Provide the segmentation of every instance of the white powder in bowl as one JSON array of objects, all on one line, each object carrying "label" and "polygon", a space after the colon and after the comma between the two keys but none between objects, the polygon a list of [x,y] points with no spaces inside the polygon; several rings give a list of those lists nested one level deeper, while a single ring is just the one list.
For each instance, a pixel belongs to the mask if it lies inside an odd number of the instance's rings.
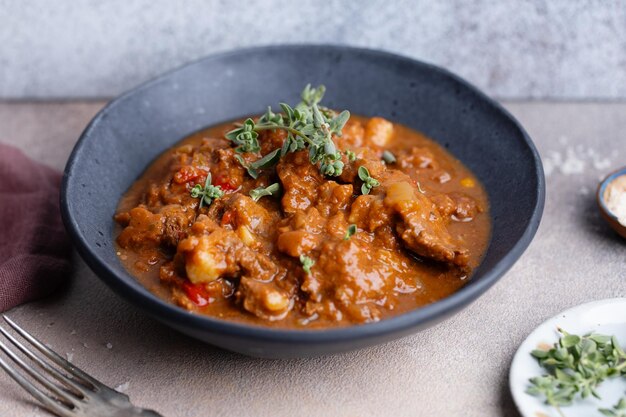
[{"label": "white powder in bowl", "polygon": [[624,226],[626,226],[626,175],[621,175],[610,182],[607,186],[604,193],[603,198],[608,209],[611,213],[617,217],[618,222]]}]

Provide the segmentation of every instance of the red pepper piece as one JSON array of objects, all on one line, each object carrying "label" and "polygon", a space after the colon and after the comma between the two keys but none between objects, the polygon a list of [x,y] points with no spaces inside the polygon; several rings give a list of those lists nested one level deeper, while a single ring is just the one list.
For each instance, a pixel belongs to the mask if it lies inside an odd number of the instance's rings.
[{"label": "red pepper piece", "polygon": [[209,293],[203,285],[190,283],[190,282],[183,283],[183,288],[188,298],[197,305],[201,307],[208,305],[212,300]]},{"label": "red pepper piece", "polygon": [[174,182],[179,184],[183,184],[198,178],[200,173],[198,169],[189,165],[187,165],[182,167],[179,171],[175,173],[173,178]]},{"label": "red pepper piece", "polygon": [[235,214],[234,210],[229,210],[225,212],[224,213],[221,220],[221,225],[224,226],[228,224],[232,224],[234,220],[235,216]]},{"label": "red pepper piece", "polygon": [[237,184],[235,179],[220,174],[215,177],[213,181],[214,185],[219,186],[225,191],[232,191],[237,189],[238,188],[238,184]]}]

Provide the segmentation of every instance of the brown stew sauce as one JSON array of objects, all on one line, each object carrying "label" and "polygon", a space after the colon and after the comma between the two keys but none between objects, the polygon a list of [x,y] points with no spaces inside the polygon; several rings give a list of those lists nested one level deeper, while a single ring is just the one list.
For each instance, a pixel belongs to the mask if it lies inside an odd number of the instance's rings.
[{"label": "brown stew sauce", "polygon": [[[341,136],[334,138],[338,149],[354,151],[357,160],[351,161],[343,154],[344,172],[338,177],[323,177],[309,161],[306,150],[289,154],[254,180],[235,158],[235,151],[223,135],[234,127],[232,121],[194,133],[161,155],[130,188],[120,201],[115,219],[118,257],[129,272],[153,293],[192,312],[228,320],[273,327],[315,329],[377,321],[423,306],[454,293],[468,281],[488,246],[491,225],[486,192],[473,173],[434,141],[407,127],[383,119],[352,116]],[[219,185],[226,193],[202,209],[189,192],[194,185],[204,183],[210,171],[213,185]],[[267,131],[260,134],[261,153],[241,155],[249,163],[281,146],[286,135],[281,131]],[[367,195],[362,195],[357,169],[362,165],[381,183]],[[249,197],[250,190],[277,182],[281,183],[280,195],[262,197],[256,202]],[[308,274],[304,269],[299,256],[303,255],[315,261]],[[383,150],[392,152],[397,161],[386,164],[381,158]],[[347,240],[345,234],[351,223],[357,225],[357,232]]]}]

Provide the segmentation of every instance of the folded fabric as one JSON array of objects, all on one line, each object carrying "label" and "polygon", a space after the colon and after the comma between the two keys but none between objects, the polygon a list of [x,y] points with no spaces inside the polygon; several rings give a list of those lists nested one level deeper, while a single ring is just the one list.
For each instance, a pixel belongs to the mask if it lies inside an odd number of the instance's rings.
[{"label": "folded fabric", "polygon": [[59,206],[59,188],[61,175],[53,169],[33,161],[27,157],[19,150],[8,145],[0,144],[0,311],[5,311],[19,304],[49,295],[68,275],[69,269],[70,244],[61,221]]}]

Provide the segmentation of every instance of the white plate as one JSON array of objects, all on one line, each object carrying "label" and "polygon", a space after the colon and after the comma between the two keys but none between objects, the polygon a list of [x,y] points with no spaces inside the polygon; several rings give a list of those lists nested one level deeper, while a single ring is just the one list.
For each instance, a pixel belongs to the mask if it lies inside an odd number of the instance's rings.
[{"label": "white plate", "polygon": [[[510,387],[513,398],[521,414],[525,417],[560,417],[557,411],[552,407],[545,404],[543,399],[529,395],[525,392],[529,385],[529,378],[544,374],[543,370],[538,364],[537,360],[530,355],[531,351],[544,344],[552,345],[559,339],[558,326],[568,332],[581,335],[591,332],[616,336],[622,347],[626,346],[626,298],[615,298],[588,303],[569,309],[546,321],[533,331],[520,346],[512,361],[509,379]],[[603,400],[588,398],[584,400],[578,399],[571,406],[561,407],[565,417],[603,417],[598,411],[598,407],[611,408],[622,396],[626,395],[626,385],[624,378],[605,380],[597,390]]]}]

